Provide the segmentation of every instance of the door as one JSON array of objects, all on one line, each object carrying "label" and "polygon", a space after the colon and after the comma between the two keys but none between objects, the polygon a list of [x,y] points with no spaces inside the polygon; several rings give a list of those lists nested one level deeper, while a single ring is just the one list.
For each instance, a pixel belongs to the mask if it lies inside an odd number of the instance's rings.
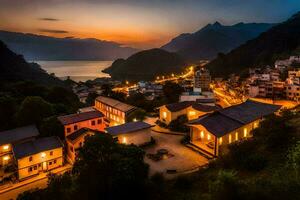
[{"label": "door", "polygon": [[48,169],[48,167],[47,162],[43,162],[42,165],[42,167],[43,171],[47,171]]}]

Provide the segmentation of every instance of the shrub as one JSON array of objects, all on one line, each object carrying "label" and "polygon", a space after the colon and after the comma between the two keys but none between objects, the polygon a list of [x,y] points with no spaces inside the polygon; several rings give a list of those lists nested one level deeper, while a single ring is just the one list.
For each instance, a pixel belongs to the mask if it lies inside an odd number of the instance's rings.
[{"label": "shrub", "polygon": [[181,115],[176,119],[171,121],[168,127],[171,131],[186,132],[190,131],[189,130],[189,128],[185,125],[188,121],[188,119],[186,115]]}]

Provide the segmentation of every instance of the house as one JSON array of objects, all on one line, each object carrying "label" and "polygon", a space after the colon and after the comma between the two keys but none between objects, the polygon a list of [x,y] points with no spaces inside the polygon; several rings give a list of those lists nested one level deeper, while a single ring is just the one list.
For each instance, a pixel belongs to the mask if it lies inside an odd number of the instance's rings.
[{"label": "house", "polygon": [[59,167],[63,165],[63,145],[58,137],[49,137],[45,138],[41,138],[39,139],[16,144],[13,147],[13,151],[15,159],[16,159],[17,165],[18,176],[20,180],[27,178],[31,176],[39,174],[39,172],[44,172]]},{"label": "house", "polygon": [[159,107],[159,115],[160,121],[161,121],[167,124],[176,119],[180,116],[183,115],[187,115],[188,119],[190,120],[195,119],[201,116],[219,109],[220,108],[219,106],[215,106],[202,104],[192,101],[182,101],[184,102],[180,102],[166,105]]},{"label": "house", "polygon": [[106,132],[111,135],[115,138],[117,138],[120,143],[127,144],[134,144],[139,146],[147,143],[151,141],[151,127],[153,127],[153,125],[140,121],[138,122],[131,122],[116,126],[106,128]]},{"label": "house", "polygon": [[103,132],[97,131],[87,128],[82,128],[72,133],[67,136],[66,137],[67,151],[67,155],[70,161],[73,163],[75,162],[78,150],[83,146],[85,139],[86,136],[90,136],[95,134],[98,133],[105,133]]},{"label": "house", "polygon": [[277,111],[280,109],[280,106],[269,104],[262,103],[250,100],[247,100],[246,102],[210,113],[188,123],[188,126],[190,126],[190,143],[195,147],[206,154],[214,157],[219,155],[220,149],[222,147],[233,142],[246,138],[251,137],[251,131],[258,126],[260,122],[264,117]]},{"label": "house", "polygon": [[13,163],[13,154],[12,149],[13,145],[19,143],[32,140],[39,135],[39,133],[35,125],[29,125],[31,126],[26,126],[13,129],[5,131],[0,132],[0,168],[9,165]]},{"label": "house", "polygon": [[73,114],[58,117],[58,119],[62,124],[64,126],[65,136],[67,136],[78,130],[82,128],[89,128],[93,130],[104,131],[104,130],[109,124],[109,123],[105,118],[104,114],[100,112],[98,110],[96,111],[91,111]]},{"label": "house", "polygon": [[129,114],[137,110],[137,108],[133,106],[114,99],[108,97],[100,96],[96,98],[95,103],[95,108],[99,111],[103,113],[108,120],[110,120],[110,124],[111,126],[123,124],[127,121]]}]

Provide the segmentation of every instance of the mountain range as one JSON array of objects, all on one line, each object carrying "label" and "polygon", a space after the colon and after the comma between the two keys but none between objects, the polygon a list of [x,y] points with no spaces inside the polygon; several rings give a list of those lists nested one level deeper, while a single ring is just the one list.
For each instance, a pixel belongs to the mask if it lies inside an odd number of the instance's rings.
[{"label": "mountain range", "polygon": [[206,65],[211,72],[214,76],[225,77],[232,73],[239,74],[245,74],[248,72],[248,68],[253,67],[260,66],[273,65],[277,59],[281,59],[288,58],[290,55],[295,54],[300,55],[300,11],[286,21],[276,25],[271,28],[267,31],[261,34],[256,38],[248,41],[244,44],[234,49],[230,52],[226,54],[221,54],[215,59]]},{"label": "mountain range", "polygon": [[226,26],[219,23],[218,21],[213,24],[209,24],[202,28],[196,32],[192,33],[185,33],[180,35],[161,47],[163,49],[172,52],[176,52],[182,56],[189,60],[195,61],[203,59],[212,59],[217,57],[218,53],[227,53],[231,50],[247,41],[256,37],[261,33],[266,31],[275,24],[261,23],[238,23],[234,25],[230,26]]},{"label": "mountain range", "polygon": [[57,78],[53,76],[50,76],[47,72],[42,69],[41,69],[39,65],[35,63],[29,63],[20,55],[18,55],[10,50],[1,40],[0,42],[0,84],[4,84],[8,82],[23,81],[32,81],[40,84],[47,85],[53,85],[66,86],[62,81]]},{"label": "mountain range", "polygon": [[126,58],[139,50],[133,48],[127,47],[123,47],[118,43],[100,40],[91,38],[85,39],[74,38],[70,37],[66,38],[58,38],[39,35],[4,31],[0,31],[0,38],[10,49],[18,54],[22,54],[26,60],[114,60],[118,58]]}]

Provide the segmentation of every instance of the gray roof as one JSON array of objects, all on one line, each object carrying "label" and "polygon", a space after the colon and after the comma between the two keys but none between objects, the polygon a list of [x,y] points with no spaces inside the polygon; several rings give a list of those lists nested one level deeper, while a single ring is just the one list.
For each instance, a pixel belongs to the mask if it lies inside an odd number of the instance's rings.
[{"label": "gray roof", "polygon": [[277,105],[263,103],[255,101],[249,100],[247,100],[247,101],[241,104],[229,107],[222,110],[220,110],[220,113],[234,119],[246,124],[251,122],[264,116],[271,114],[275,112],[281,108],[281,106]]},{"label": "gray roof", "polygon": [[129,112],[133,110],[137,109],[137,108],[133,106],[122,102],[108,97],[100,96],[96,98],[96,101],[98,101],[110,106],[124,112]]},{"label": "gray roof", "polygon": [[63,147],[63,145],[61,141],[58,137],[53,136],[51,137],[41,138],[36,140],[20,143],[13,146],[13,151],[16,159],[18,159],[32,155],[45,151],[58,148]]},{"label": "gray roof", "polygon": [[247,124],[265,116],[273,113],[280,109],[281,106],[274,105],[268,104],[248,100],[241,104],[229,107],[215,112],[210,114],[207,114],[195,120],[189,122],[190,125],[196,125],[198,124],[203,126],[210,132],[216,136],[221,137]]},{"label": "gray roof", "polygon": [[99,111],[88,111],[90,112],[85,112],[73,114],[63,116],[59,116],[58,119],[63,125],[66,125],[75,123],[92,119],[97,118],[105,117],[104,116],[104,114]]},{"label": "gray roof", "polygon": [[0,145],[4,144],[8,144],[24,140],[25,139],[35,137],[39,135],[39,132],[35,125],[29,125],[31,126],[26,126],[0,132]]},{"label": "gray roof", "polygon": [[96,133],[105,133],[97,130],[93,130],[89,128],[82,128],[74,132],[67,136],[67,139],[72,142],[79,138],[79,137],[87,135],[89,133],[95,134]]},{"label": "gray roof", "polygon": [[133,132],[144,129],[150,128],[154,125],[151,125],[142,121],[138,121],[140,122],[131,122],[116,126],[106,128],[107,133],[112,135],[116,135],[121,134]]}]

